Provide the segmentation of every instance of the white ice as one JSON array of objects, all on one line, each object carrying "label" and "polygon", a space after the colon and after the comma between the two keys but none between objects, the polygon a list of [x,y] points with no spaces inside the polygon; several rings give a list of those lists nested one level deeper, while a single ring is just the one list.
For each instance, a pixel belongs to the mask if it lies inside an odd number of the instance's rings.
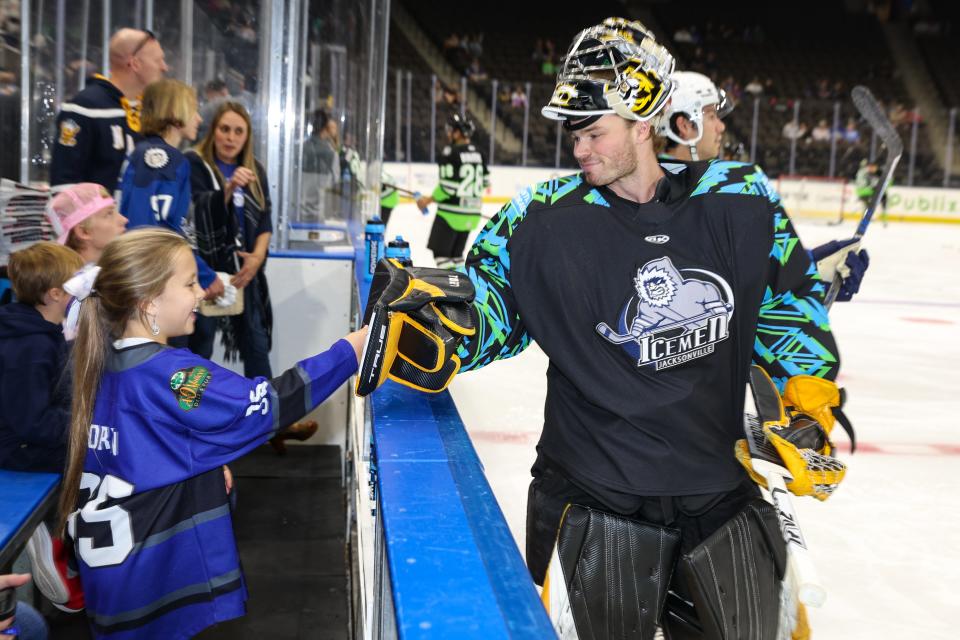
[{"label": "white ice", "polygon": [[[838,493],[825,503],[799,497],[794,502],[828,597],[823,608],[810,610],[814,638],[822,640],[925,638],[950,640],[960,636],[953,623],[960,611],[960,491],[953,491],[953,473],[960,473],[960,434],[956,388],[960,375],[960,226],[893,222],[886,228],[876,221],[863,241],[872,261],[860,293],[853,302],[835,304],[830,316],[843,357],[839,383],[848,389],[847,413],[855,425],[862,451],[842,455],[850,470]],[[457,377],[450,389],[521,552],[523,548],[527,488],[543,417],[547,357],[534,345],[518,357]],[[411,244],[415,264],[432,265],[432,255],[425,247],[433,216],[423,216],[410,204],[398,206],[387,230],[388,239],[400,232]],[[852,235],[854,225],[828,226],[800,221],[797,228],[806,247]],[[842,443],[846,437],[838,430],[835,440]]]}]

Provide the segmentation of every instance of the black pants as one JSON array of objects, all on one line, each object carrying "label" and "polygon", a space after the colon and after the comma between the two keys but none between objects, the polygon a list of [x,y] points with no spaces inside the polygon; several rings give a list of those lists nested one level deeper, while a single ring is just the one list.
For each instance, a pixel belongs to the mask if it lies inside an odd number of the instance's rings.
[{"label": "black pants", "polygon": [[[536,584],[542,585],[556,539],[562,513],[568,503],[609,511],[613,511],[568,478],[559,466],[540,454],[532,469],[534,478],[529,487],[526,526],[526,559],[528,568]],[[734,516],[751,500],[761,495],[759,489],[744,473],[744,481],[730,492],[676,497],[654,496],[644,499],[637,511],[626,515],[649,523],[672,527],[681,531],[681,553],[687,553]],[[671,589],[685,595],[687,591],[683,586],[671,583]]]},{"label": "black pants", "polygon": [[466,248],[466,244],[470,231],[455,231],[444,218],[437,214],[433,223],[427,245],[437,259],[443,258],[462,259]]}]

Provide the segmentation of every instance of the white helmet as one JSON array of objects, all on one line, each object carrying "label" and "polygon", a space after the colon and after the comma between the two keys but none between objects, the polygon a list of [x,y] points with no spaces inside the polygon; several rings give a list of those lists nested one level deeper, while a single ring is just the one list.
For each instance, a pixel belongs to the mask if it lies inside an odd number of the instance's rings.
[{"label": "white helmet", "polygon": [[[708,77],[700,73],[677,71],[670,76],[676,85],[670,102],[665,109],[657,133],[677,143],[690,146],[694,159],[696,159],[695,146],[703,136],[703,108],[715,104],[718,117],[722,118],[731,112],[734,106],[722,89],[717,88]],[[676,114],[683,114],[697,129],[696,138],[689,140],[683,139],[674,128]]]}]

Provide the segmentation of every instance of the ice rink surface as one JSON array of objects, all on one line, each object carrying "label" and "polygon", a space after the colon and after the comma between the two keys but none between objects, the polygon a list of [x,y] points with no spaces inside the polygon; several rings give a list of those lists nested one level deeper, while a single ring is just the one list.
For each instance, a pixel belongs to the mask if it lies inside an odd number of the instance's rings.
[{"label": "ice rink surface", "polygon": [[[954,489],[953,474],[960,472],[960,423],[956,388],[960,377],[960,225],[892,223],[886,228],[875,221],[864,240],[872,261],[860,293],[851,303],[836,303],[830,315],[842,356],[839,384],[848,390],[847,413],[857,430],[859,449],[855,455],[841,454],[850,468],[845,482],[827,503],[797,497],[795,505],[828,596],[825,606],[810,613],[813,633],[818,640],[881,639],[953,639],[960,636],[955,627],[960,605],[960,491]],[[527,486],[543,419],[547,358],[534,344],[519,356],[455,378],[450,390],[521,552],[523,548]],[[432,256],[425,246],[433,216],[423,216],[410,204],[399,205],[386,232],[389,240],[400,232],[411,244],[414,264],[432,265]],[[832,226],[799,221],[797,230],[806,247],[853,234],[854,223]],[[844,434],[838,428],[834,438],[841,448],[847,447]],[[498,207],[489,205],[486,213],[494,214]]]}]

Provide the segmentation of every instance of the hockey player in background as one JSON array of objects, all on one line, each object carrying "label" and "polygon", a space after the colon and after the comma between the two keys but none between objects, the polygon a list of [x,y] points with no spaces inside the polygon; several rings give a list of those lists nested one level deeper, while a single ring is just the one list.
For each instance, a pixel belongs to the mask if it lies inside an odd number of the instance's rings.
[{"label": "hockey player in background", "polygon": [[[705,75],[695,72],[675,72],[672,76],[676,87],[660,119],[657,131],[663,151],[660,158],[683,160],[712,160],[720,157],[725,127],[723,120],[734,108],[732,100]],[[824,281],[831,283],[838,273],[842,279],[837,301],[848,301],[858,292],[869,263],[869,255],[857,239],[831,241],[811,249],[810,253]]]},{"label": "hockey player in background", "polygon": [[[825,499],[842,478],[841,472],[821,475],[814,487],[802,462],[808,447],[823,456],[841,396],[834,383],[840,360],[823,302],[826,289],[764,173],[755,165],[726,161],[657,163],[653,135],[673,90],[673,58],[640,23],[612,18],[579,33],[568,51],[544,116],[564,122],[582,171],[525,188],[485,226],[469,252],[464,271],[473,287],[464,287],[463,276],[445,282],[415,268],[388,267],[389,284],[371,289],[371,335],[391,335],[394,326],[432,327],[439,335],[433,344],[461,343],[456,352],[440,347],[441,372],[470,371],[519,354],[535,339],[549,359],[544,423],[528,497],[525,559],[562,638],[616,638],[652,638],[659,624],[667,638],[773,638],[780,623],[784,545],[775,514],[750,476],[750,456],[733,455],[743,434],[745,391],[752,362],[763,368],[791,403],[823,417],[810,425],[811,441],[787,444],[781,433],[768,436],[785,458],[801,461],[791,489]],[[414,349],[417,341],[388,340],[365,349],[357,392],[383,368],[393,380],[427,389],[437,349]],[[802,636],[802,623],[790,624]]]},{"label": "hockey player in background", "polygon": [[448,143],[444,148],[438,161],[439,183],[430,196],[421,196],[416,202],[418,208],[422,210],[430,204],[436,203],[437,211],[428,242],[428,248],[433,252],[438,268],[454,268],[462,266],[467,239],[471,231],[476,228],[482,214],[482,196],[489,183],[489,176],[484,156],[471,141],[475,126],[472,121],[458,114],[453,114],[449,119],[446,127]]},{"label": "hockey player in background", "polygon": [[[866,209],[870,202],[882,178],[880,167],[877,163],[864,159],[861,162],[855,177],[855,183],[856,195]],[[887,215],[887,192],[882,195],[880,202],[880,219],[885,228],[888,222]]]},{"label": "hockey player in background", "polygon": [[316,407],[354,373],[366,330],[350,333],[323,353],[306,358],[274,379],[242,377],[184,349],[170,348],[169,338],[191,334],[203,291],[197,284],[197,264],[185,238],[167,229],[148,228],[131,231],[108,244],[94,275],[77,295],[81,302],[79,333],[74,349],[73,410],[59,512],[76,552],[91,630],[95,638],[191,638],[209,626],[244,615],[247,592],[235,542],[223,466],[259,446]]}]

